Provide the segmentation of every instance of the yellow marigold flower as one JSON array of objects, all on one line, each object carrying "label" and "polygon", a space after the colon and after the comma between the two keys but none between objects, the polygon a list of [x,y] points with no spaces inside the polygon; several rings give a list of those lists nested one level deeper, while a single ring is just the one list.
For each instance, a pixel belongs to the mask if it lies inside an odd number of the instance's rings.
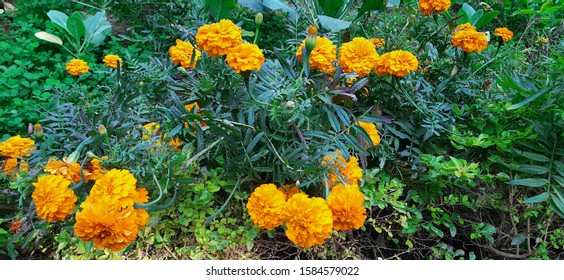
[{"label": "yellow marigold flower", "polygon": [[[156,123],[152,122],[143,126],[143,129],[142,138],[147,140],[152,138],[154,136],[158,133],[160,129],[160,125]],[[168,146],[169,146],[171,150],[180,150],[180,148],[179,148],[182,144],[179,139],[174,138],[169,141]],[[162,139],[166,139],[167,137],[167,133],[163,133],[160,138]],[[162,144],[159,140],[158,142],[154,143],[159,146],[164,144]],[[152,152],[154,149],[149,150]],[[157,148],[158,151],[161,148]]]},{"label": "yellow marigold flower", "polygon": [[16,135],[3,142],[0,142],[0,155],[8,157],[19,157],[30,156],[29,151],[38,149],[35,145],[35,141],[29,138],[23,138],[18,135]]},{"label": "yellow marigold flower", "polygon": [[69,73],[70,74],[76,76],[80,76],[81,74],[89,72],[89,68],[88,63],[80,59],[71,59],[66,65],[66,69]]},{"label": "yellow marigold flower", "polygon": [[335,153],[329,154],[324,157],[322,162],[322,166],[326,166],[331,168],[329,175],[328,173],[329,180],[328,184],[330,188],[337,184],[341,183],[341,178],[347,185],[354,184],[358,184],[358,182],[362,177],[362,169],[359,167],[357,158],[351,155],[349,161],[345,161],[347,160],[341,156],[342,152],[337,150]]},{"label": "yellow marigold flower", "polygon": [[[310,66],[310,70],[318,70],[323,72],[327,72],[332,71],[334,67],[333,63],[336,59],[336,47],[328,38],[324,37],[317,37],[315,46],[312,51],[309,58]],[[303,50],[305,47],[305,39],[297,49],[296,55],[299,61],[302,62]]]},{"label": "yellow marigold flower", "polygon": [[110,54],[104,57],[103,61],[106,66],[113,68],[118,68],[118,62],[121,67],[123,64],[123,60],[118,55]]},{"label": "yellow marigold flower", "polygon": [[274,184],[262,184],[254,190],[249,198],[246,206],[249,214],[254,224],[264,229],[271,230],[282,224],[283,218],[282,213],[284,209],[286,201],[286,196],[282,192],[278,190]]},{"label": "yellow marigold flower", "polygon": [[136,185],[137,181],[131,173],[127,170],[113,169],[102,175],[95,183],[90,192],[89,196],[94,203],[103,198],[109,200],[109,202],[117,204],[124,208],[129,206],[133,206],[134,202],[140,198]]},{"label": "yellow marigold flower", "polygon": [[[82,178],[80,172],[80,165],[76,162],[69,162],[66,156],[62,161],[51,158],[45,167],[44,171],[52,175],[62,175],[65,179],[75,183],[79,183]],[[91,174],[87,170],[83,170],[85,177]]]},{"label": "yellow marigold flower", "polygon": [[503,27],[501,28],[496,28],[495,31],[495,36],[497,36],[501,37],[504,42],[507,42],[512,39],[514,33],[507,28]]},{"label": "yellow marigold flower", "polygon": [[28,172],[28,164],[23,160],[19,160],[15,157],[11,158],[8,158],[3,164],[2,172],[6,175],[11,177],[17,175],[21,172]]},{"label": "yellow marigold flower", "polygon": [[145,225],[148,220],[148,215],[144,209],[135,209],[131,206],[123,208],[118,204],[113,203],[111,197],[106,196],[99,199],[94,202],[88,198],[81,204],[82,210],[76,213],[76,222],[74,226],[74,234],[86,242],[94,240],[94,246],[101,248],[108,248],[113,251],[118,251],[129,245],[132,241],[136,239],[139,227]]},{"label": "yellow marigold flower", "polygon": [[[169,53],[172,61],[176,64],[180,64],[184,68],[194,68],[201,54],[199,50],[195,49],[193,45],[189,42],[187,42],[177,39],[176,41],[176,45],[169,48]],[[194,56],[192,65],[191,63],[193,56]]]},{"label": "yellow marigold flower", "polygon": [[371,123],[359,121],[358,124],[366,131],[370,138],[374,146],[378,146],[381,140],[376,125],[373,123]]},{"label": "yellow marigold flower", "polygon": [[261,66],[265,61],[265,58],[262,52],[257,45],[252,44],[248,43],[243,43],[238,46],[232,49],[227,55],[225,60],[230,67],[234,69],[237,73],[254,70],[259,71]]},{"label": "yellow marigold flower", "polygon": [[33,184],[35,188],[32,197],[36,208],[37,214],[40,218],[49,222],[58,221],[62,221],[73,212],[77,198],[73,190],[68,187],[72,182],[59,175],[46,175],[38,178],[38,181]]},{"label": "yellow marigold flower", "polygon": [[468,53],[473,52],[480,52],[484,50],[488,45],[488,41],[485,33],[473,31],[472,30],[468,31],[463,30],[458,32],[454,33],[451,39],[451,43],[453,44],[453,47],[460,47],[463,51]]},{"label": "yellow marigold flower", "polygon": [[285,224],[287,228],[286,235],[290,241],[304,248],[309,248],[315,245],[322,245],[325,239],[332,234],[333,220],[331,211],[324,200],[318,197],[310,198],[305,193],[298,193],[288,199],[284,213]]},{"label": "yellow marigold flower", "polygon": [[390,52],[386,53],[380,56],[376,64],[375,71],[377,75],[385,75],[389,74],[400,77],[403,77],[412,71],[417,70],[418,66],[418,61],[416,57],[411,53],[406,51],[400,50]]},{"label": "yellow marigold flower", "polygon": [[366,208],[363,207],[364,197],[360,191],[358,185],[349,185],[346,187],[338,183],[331,191],[327,199],[327,204],[332,213],[333,221],[333,228],[336,230],[345,231],[353,229],[358,229],[363,225],[366,218]]},{"label": "yellow marigold flower", "polygon": [[217,23],[201,26],[198,30],[195,38],[199,48],[202,49],[208,53],[210,57],[222,56],[229,53],[231,49],[241,44],[242,42],[241,28],[234,24],[231,20],[224,19]]},{"label": "yellow marigold flower", "polygon": [[385,46],[385,40],[382,38],[370,38],[369,40],[377,47],[381,47]]},{"label": "yellow marigold flower", "polygon": [[284,185],[278,188],[278,190],[282,192],[286,197],[286,199],[288,199],[292,197],[294,195],[302,192],[298,187],[293,184],[287,184],[289,185]]},{"label": "yellow marigold flower", "polygon": [[338,60],[339,64],[343,69],[345,73],[349,73],[356,72],[361,78],[371,72],[375,65],[378,58],[375,45],[369,40],[364,38],[356,37],[353,40],[342,45],[339,51],[339,56]]},{"label": "yellow marigold flower", "polygon": [[87,175],[85,172],[85,180],[86,182],[95,181],[102,177],[107,171],[107,170],[101,167],[100,164],[103,161],[108,159],[108,156],[103,156],[101,159],[93,158],[90,163],[90,167],[87,169],[89,174]]},{"label": "yellow marigold flower", "polygon": [[423,15],[428,16],[432,14],[430,13],[436,12],[438,13],[446,11],[451,5],[451,4],[450,0],[420,0],[419,3],[419,7],[420,11]]},{"label": "yellow marigold flower", "polygon": [[459,31],[472,31],[477,32],[477,30],[474,26],[469,23],[464,23],[456,26],[453,33],[455,33]]}]

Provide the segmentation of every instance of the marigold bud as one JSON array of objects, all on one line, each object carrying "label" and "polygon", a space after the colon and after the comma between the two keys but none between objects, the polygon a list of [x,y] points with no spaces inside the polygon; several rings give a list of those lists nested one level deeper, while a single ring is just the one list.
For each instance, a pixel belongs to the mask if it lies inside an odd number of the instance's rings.
[{"label": "marigold bud", "polygon": [[80,153],[77,151],[75,151],[71,153],[67,158],[66,162],[70,164],[71,163],[77,162],[78,160],[79,155],[80,157]]},{"label": "marigold bud", "polygon": [[97,129],[99,133],[99,134],[103,136],[107,134],[107,130],[104,125],[100,124],[101,125],[98,125]]},{"label": "marigold bud", "polygon": [[318,30],[315,26],[311,25],[308,28],[308,36],[313,36],[313,37],[317,36]]},{"label": "marigold bud", "polygon": [[256,14],[255,19],[255,23],[258,27],[259,26],[263,23],[263,14],[259,12],[259,13]]},{"label": "marigold bud", "polygon": [[33,128],[33,135],[34,135],[36,139],[41,139],[44,135],[44,131],[41,125],[42,124],[35,124]]}]

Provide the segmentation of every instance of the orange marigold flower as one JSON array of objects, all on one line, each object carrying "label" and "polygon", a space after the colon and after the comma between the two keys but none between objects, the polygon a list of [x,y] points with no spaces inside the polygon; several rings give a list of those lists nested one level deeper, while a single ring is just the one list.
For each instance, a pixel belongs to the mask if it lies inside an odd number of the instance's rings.
[{"label": "orange marigold flower", "polygon": [[282,224],[283,220],[282,213],[284,209],[286,201],[286,196],[282,192],[278,190],[274,184],[262,184],[254,190],[249,198],[246,206],[249,214],[254,224],[264,229],[271,230]]},{"label": "orange marigold flower", "polygon": [[95,158],[92,159],[90,168],[87,170],[89,174],[87,175],[85,172],[85,180],[86,182],[95,181],[100,178],[107,172],[107,170],[101,167],[100,164],[103,161],[108,159],[108,156],[103,156],[101,159]]},{"label": "orange marigold flower", "polygon": [[[150,139],[157,134],[160,130],[160,125],[156,123],[152,122],[143,126],[143,129],[142,138],[147,140]],[[172,149],[170,150],[175,150],[179,151],[182,144],[179,139],[174,138],[169,141],[168,146]],[[160,138],[162,139],[166,139],[167,137],[167,133],[163,133]],[[164,144],[159,141],[158,140],[155,144],[159,146]],[[154,151],[153,147],[150,151]],[[157,148],[158,151],[161,148]]]},{"label": "orange marigold flower", "polygon": [[377,47],[383,47],[385,44],[385,40],[382,38],[370,38],[369,40]]},{"label": "orange marigold flower", "polygon": [[507,42],[512,39],[514,33],[507,28],[503,27],[500,28],[496,28],[495,31],[495,36],[497,36],[501,37],[504,42]]},{"label": "orange marigold flower", "polygon": [[28,164],[23,160],[19,160],[15,157],[11,158],[9,158],[4,162],[2,171],[5,175],[10,176],[15,176],[19,174],[21,172],[28,172]]},{"label": "orange marigold flower", "polygon": [[201,26],[198,30],[195,38],[199,48],[202,49],[208,53],[210,57],[222,56],[229,53],[231,49],[241,44],[242,42],[241,28],[234,24],[231,20],[224,19],[217,23]]},{"label": "orange marigold flower", "polygon": [[21,218],[16,218],[10,225],[10,232],[14,233],[12,234],[17,234],[21,228]]},{"label": "orange marigold flower", "polygon": [[345,73],[349,73],[356,72],[361,78],[371,72],[375,65],[378,58],[375,45],[369,40],[364,38],[356,37],[351,41],[343,44],[339,50],[339,54],[338,63],[343,69]]},{"label": "orange marigold flower", "polygon": [[66,179],[62,176],[58,175],[46,175],[38,178],[38,181],[33,184],[35,188],[32,197],[36,207],[37,215],[44,220],[50,222],[63,220],[73,212],[77,198],[73,190],[68,187],[71,183],[71,181]]},{"label": "orange marigold flower", "polygon": [[302,192],[298,187],[293,184],[288,184],[280,187],[277,189],[280,191],[286,196],[286,199],[288,199],[292,197],[294,195]]},{"label": "orange marigold flower", "polygon": [[[315,46],[312,51],[309,58],[310,66],[310,70],[318,70],[324,72],[330,72],[334,67],[333,63],[336,59],[336,47],[331,41],[331,40],[325,37],[317,37]],[[296,55],[299,61],[302,62],[303,50],[305,46],[306,41],[304,40],[297,50]]]},{"label": "orange marigold flower", "polygon": [[118,55],[110,54],[104,57],[103,61],[106,66],[113,68],[118,68],[118,62],[121,67],[123,64],[123,60]]},{"label": "orange marigold flower", "polygon": [[364,197],[360,191],[358,185],[349,185],[345,187],[341,184],[339,184],[333,187],[327,199],[327,204],[332,213],[333,221],[333,228],[336,230],[345,231],[353,229],[358,229],[363,225],[366,218],[366,208],[363,207]]},{"label": "orange marigold flower", "polygon": [[331,211],[324,200],[318,197],[310,198],[305,193],[298,193],[293,196],[287,201],[284,213],[285,224],[287,228],[286,235],[290,241],[304,248],[309,248],[315,245],[322,245],[325,239],[332,234],[333,220]]},{"label": "orange marigold flower", "polygon": [[90,192],[89,197],[92,201],[96,202],[101,199],[109,199],[109,202],[117,204],[124,208],[129,206],[133,206],[134,202],[138,202],[140,198],[139,192],[136,188],[137,181],[131,173],[127,170],[112,169],[105,174],[96,181]]},{"label": "orange marigold flower", "polygon": [[322,166],[330,167],[332,171],[328,175],[329,180],[328,184],[330,188],[337,184],[344,182],[348,185],[353,184],[358,184],[358,182],[362,177],[362,169],[359,167],[357,158],[351,155],[349,162],[341,156],[342,152],[337,150],[335,153],[329,154],[324,157],[322,162]]},{"label": "orange marigold flower", "polygon": [[148,220],[148,213],[143,209],[135,209],[131,206],[123,208],[118,204],[113,203],[111,196],[104,196],[94,202],[88,198],[81,204],[82,210],[76,213],[76,222],[74,226],[74,234],[86,242],[94,240],[94,246],[101,248],[108,248],[113,251],[118,251],[129,245],[132,241],[136,239],[139,226],[143,227]]},{"label": "orange marigold flower", "polygon": [[[195,107],[195,109],[196,111],[199,117],[200,115],[201,117],[200,108],[197,102],[195,102],[190,104],[185,105],[185,108],[188,112],[192,112]],[[204,122],[200,122],[201,127],[205,127],[208,125]],[[185,128],[187,128],[189,123],[185,122],[184,125]],[[197,124],[193,123],[192,125],[194,126]]]},{"label": "orange marigold flower", "polygon": [[389,74],[400,77],[403,77],[412,71],[417,70],[418,66],[418,61],[416,57],[411,53],[406,51],[400,50],[390,52],[386,53],[380,56],[376,64],[375,71],[377,75],[385,75]]},{"label": "orange marigold flower", "polygon": [[469,23],[464,23],[456,26],[453,33],[455,33],[459,31],[472,31],[477,32],[477,30],[474,26]]},{"label": "orange marigold flower", "polygon": [[199,50],[195,49],[193,45],[189,42],[187,42],[177,39],[176,41],[176,45],[169,48],[169,53],[172,61],[176,64],[180,64],[184,68],[194,68],[201,54]]},{"label": "orange marigold flower", "polygon": [[468,53],[473,52],[480,52],[484,50],[488,45],[488,41],[485,33],[468,30],[470,31],[463,30],[459,30],[452,35],[451,42],[454,47],[460,47],[463,51]]},{"label": "orange marigold flower", "polygon": [[232,49],[227,55],[225,60],[230,67],[234,69],[237,73],[254,70],[259,71],[261,66],[265,61],[265,58],[262,52],[257,45],[248,43],[243,43],[238,46]]},{"label": "orange marigold flower", "polygon": [[[69,162],[66,156],[62,161],[51,158],[45,167],[44,171],[52,175],[62,175],[65,179],[70,181],[74,183],[79,183],[82,178],[80,172],[80,165],[76,162]],[[90,175],[87,169],[82,171],[86,176]]]},{"label": "orange marigold flower", "polygon": [[373,123],[371,123],[359,121],[358,124],[360,126],[366,131],[370,138],[372,142],[372,145],[377,146],[378,146],[381,140],[376,125]]},{"label": "orange marigold flower", "polygon": [[419,7],[420,11],[423,15],[428,16],[432,14],[433,12],[437,12],[438,13],[446,11],[451,5],[451,4],[450,0],[420,0],[419,3]]},{"label": "orange marigold flower", "polygon": [[19,157],[30,156],[29,151],[38,149],[35,145],[35,141],[29,138],[23,138],[18,135],[16,135],[3,142],[0,142],[0,155],[8,157]]},{"label": "orange marigold flower", "polygon": [[81,74],[89,72],[89,68],[88,63],[80,59],[71,59],[66,65],[66,70],[67,70],[69,74],[76,76],[80,76]]}]

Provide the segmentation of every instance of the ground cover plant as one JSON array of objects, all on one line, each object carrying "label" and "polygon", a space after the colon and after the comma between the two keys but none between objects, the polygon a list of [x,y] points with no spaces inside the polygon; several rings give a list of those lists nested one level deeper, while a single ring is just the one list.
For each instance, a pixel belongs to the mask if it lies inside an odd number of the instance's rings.
[{"label": "ground cover plant", "polygon": [[387,1],[228,1],[172,1],[156,3],[135,0],[67,2],[45,0],[5,2],[0,18],[3,75],[0,79],[0,170],[0,256],[13,259],[562,259],[564,242],[564,102],[563,2],[559,1],[459,1],[451,0]]}]

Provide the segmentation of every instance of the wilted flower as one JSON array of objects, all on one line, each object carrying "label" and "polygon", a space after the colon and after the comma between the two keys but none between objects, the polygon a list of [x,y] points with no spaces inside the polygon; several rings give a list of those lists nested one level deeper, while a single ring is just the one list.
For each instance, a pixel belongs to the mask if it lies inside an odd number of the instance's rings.
[{"label": "wilted flower", "polygon": [[370,38],[369,40],[377,47],[383,47],[385,44],[385,40],[382,38]]},{"label": "wilted flower", "polygon": [[[81,181],[82,177],[80,173],[80,165],[76,162],[71,162],[66,156],[62,161],[51,158],[45,167],[43,171],[52,175],[62,175],[65,179],[75,183],[79,183]],[[82,170],[85,176],[89,175],[87,170]]]},{"label": "wilted flower", "polygon": [[304,248],[309,248],[315,245],[322,245],[325,239],[331,235],[333,224],[332,214],[325,201],[321,197],[310,198],[305,194],[299,193],[294,195],[287,201],[284,213],[285,224],[287,228],[286,235],[291,242]]},{"label": "wilted flower", "polygon": [[278,190],[274,184],[262,184],[254,190],[248,200],[246,207],[253,223],[263,229],[271,230],[282,224],[283,220],[283,214],[282,216],[286,201],[286,196],[282,192]]},{"label": "wilted flower", "polygon": [[13,158],[9,158],[4,161],[2,171],[5,175],[9,176],[13,176],[17,175],[21,172],[28,172],[28,164],[23,160],[19,160],[19,162],[18,163],[18,158],[14,157]]},{"label": "wilted flower", "polygon": [[199,50],[195,49],[193,45],[189,42],[187,42],[177,39],[176,41],[176,45],[169,48],[169,53],[172,61],[176,64],[180,64],[184,68],[194,68],[201,54]]},{"label": "wilted flower", "polygon": [[343,69],[345,73],[355,73],[362,77],[370,73],[376,64],[378,57],[375,45],[369,40],[364,38],[356,37],[351,41],[343,44],[339,50],[339,56],[338,60],[339,64]]},{"label": "wilted flower", "polygon": [[73,212],[77,198],[73,190],[68,187],[72,182],[59,175],[48,175],[39,177],[37,182],[33,183],[35,188],[32,194],[32,198],[35,204],[37,215],[41,218],[50,222],[63,220]]},{"label": "wilted flower", "polygon": [[259,71],[261,66],[265,61],[265,58],[262,52],[257,45],[248,43],[243,43],[238,46],[233,48],[227,55],[225,60],[230,67],[234,69],[237,73],[254,70]]},{"label": "wilted flower", "polygon": [[69,74],[76,76],[80,76],[81,74],[89,72],[89,68],[87,62],[84,61],[80,59],[71,59],[66,65],[66,70],[67,70]]},{"label": "wilted flower", "polygon": [[294,195],[302,192],[296,185],[292,184],[287,184],[289,185],[284,185],[278,188],[278,190],[282,192],[286,197],[286,199],[288,199],[292,197]]},{"label": "wilted flower", "polygon": [[201,26],[198,30],[196,36],[196,41],[199,48],[207,52],[212,57],[222,56],[230,52],[232,48],[236,47],[242,43],[241,28],[234,24],[231,20],[224,19],[217,23]]}]

